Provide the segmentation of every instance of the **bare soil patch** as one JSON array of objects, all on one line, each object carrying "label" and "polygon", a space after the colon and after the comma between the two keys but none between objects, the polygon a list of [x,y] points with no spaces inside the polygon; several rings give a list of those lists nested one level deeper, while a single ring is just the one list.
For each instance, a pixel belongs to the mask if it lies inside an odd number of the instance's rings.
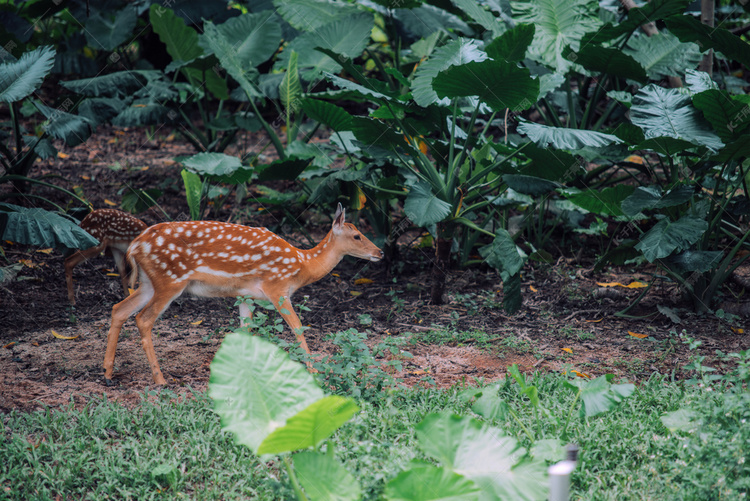
[{"label": "bare soil patch", "polygon": [[[385,264],[345,259],[332,275],[298,292],[293,303],[298,304],[306,294],[309,310],[302,317],[311,351],[328,354],[335,346],[325,340],[326,334],[352,328],[367,332],[373,345],[389,336],[407,336],[411,342],[403,347],[414,355],[395,376],[406,385],[426,385],[429,377],[438,387],[500,379],[509,365],[517,363],[523,371],[563,371],[567,366],[594,377],[609,372],[636,382],[657,373],[680,375],[691,354],[677,336],[682,331],[703,342],[699,353],[708,356],[707,362],[723,370],[715,351],[734,352],[750,348],[743,318],[728,322],[711,315],[695,316],[674,286],[656,285],[630,314],[644,318],[630,319],[614,316],[641,292],[619,288],[615,295],[596,296],[597,282],[627,282],[648,278],[655,268],[636,275],[625,269],[592,273],[593,246],[582,253],[562,251],[577,258],[561,259],[554,265],[528,264],[523,280],[524,302],[521,311],[509,317],[501,310],[502,286],[496,273],[487,267],[451,270],[445,306],[427,305],[431,251],[407,248],[408,235],[402,238],[401,265],[387,269]],[[113,388],[104,384],[102,364],[112,305],[123,298],[118,278],[106,275],[114,266],[110,257],[100,257],[77,267],[74,273],[78,305],[74,312],[68,308],[61,254],[18,246],[4,246],[9,262],[28,261],[18,280],[0,287],[0,412],[76,403],[83,406],[93,394],[130,404],[138,404],[143,390],[154,386],[133,320],[126,324],[118,348]],[[160,206],[138,216],[151,225],[164,219],[164,213],[177,220],[188,214],[179,173],[172,157],[194,153],[185,143],[165,137],[147,139],[143,133],[104,128],[81,147],[65,150],[68,159],[39,163],[34,173],[61,176],[64,187],[80,186],[96,208],[119,202],[126,187],[143,188],[162,187]],[[155,346],[165,376],[174,391],[206,390],[209,365],[226,332],[238,325],[234,300],[184,297],[175,302],[155,325]],[[306,241],[290,227],[278,226],[279,214],[250,200],[240,205],[227,205],[218,219],[271,228],[300,246]],[[328,224],[318,208],[290,208],[306,219],[305,227],[316,239],[325,234]],[[657,311],[658,305],[671,307],[681,318],[679,325]],[[355,285],[353,278],[359,274],[375,281],[368,285]],[[741,286],[729,284],[726,292],[741,297]],[[242,139],[262,149],[262,137]],[[373,323],[365,327],[360,320],[360,315],[369,314]],[[282,335],[290,341],[294,338],[287,327]],[[399,303],[386,293],[395,289]],[[628,333],[649,335],[644,340]],[[356,222],[366,232],[366,221]],[[275,189],[291,188],[282,183]]]}]

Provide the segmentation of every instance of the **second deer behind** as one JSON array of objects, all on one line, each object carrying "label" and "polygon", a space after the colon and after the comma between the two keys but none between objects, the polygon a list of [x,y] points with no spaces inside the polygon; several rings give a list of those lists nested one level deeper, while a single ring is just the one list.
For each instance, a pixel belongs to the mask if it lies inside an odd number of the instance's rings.
[{"label": "second deer behind", "polygon": [[[199,296],[246,296],[271,301],[293,331],[302,348],[310,353],[301,329],[302,325],[289,300],[295,291],[324,277],[347,255],[378,262],[383,256],[383,252],[352,225],[344,222],[344,210],[339,203],[331,230],[317,246],[308,250],[298,249],[266,229],[219,222],[202,221],[161,223],[150,227],[134,240],[128,250],[128,261],[139,269],[140,286],[133,294],[113,307],[112,318],[104,364],[106,380],[111,380],[119,334],[125,321],[137,311],[136,322],[155,383],[165,384],[153,347],[152,330],[155,321],[174,299],[186,291]],[[240,317],[247,317],[250,313],[244,302],[240,307]]]}]

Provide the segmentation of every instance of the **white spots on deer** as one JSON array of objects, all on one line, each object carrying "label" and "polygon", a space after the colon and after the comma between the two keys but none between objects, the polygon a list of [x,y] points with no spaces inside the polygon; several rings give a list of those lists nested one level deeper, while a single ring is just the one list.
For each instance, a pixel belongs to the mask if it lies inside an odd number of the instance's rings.
[{"label": "white spots on deer", "polygon": [[262,258],[261,254],[255,254],[249,258],[253,261],[257,261],[261,259]]},{"label": "white spots on deer", "polygon": [[164,238],[160,235],[156,238],[155,243],[158,247],[160,247],[164,245]]}]

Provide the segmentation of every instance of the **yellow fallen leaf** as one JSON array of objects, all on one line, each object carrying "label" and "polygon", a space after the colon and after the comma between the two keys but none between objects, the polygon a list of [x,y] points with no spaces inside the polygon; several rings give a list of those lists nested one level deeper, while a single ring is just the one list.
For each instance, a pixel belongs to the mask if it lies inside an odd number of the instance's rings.
[{"label": "yellow fallen leaf", "polygon": [[143,166],[145,167],[141,167],[140,170],[141,171],[147,171],[149,168],[149,166]]},{"label": "yellow fallen leaf", "polygon": [[358,296],[362,295],[362,292],[356,291],[350,291],[350,294],[353,296]]},{"label": "yellow fallen leaf", "polygon": [[744,333],[744,329],[740,328],[731,327],[731,330],[736,333],[738,334],[742,334]]},{"label": "yellow fallen leaf", "polygon": [[15,243],[9,240],[5,240],[5,243],[9,245],[13,245]]},{"label": "yellow fallen leaf", "polygon": [[341,276],[337,273],[331,273],[332,276],[336,277],[340,277]]},{"label": "yellow fallen leaf", "polygon": [[649,336],[646,334],[641,334],[630,331],[628,331],[628,333],[629,335],[640,339],[646,338]]},{"label": "yellow fallen leaf", "polygon": [[194,326],[200,325],[203,321],[203,319],[193,322],[189,323],[192,325],[196,325]]},{"label": "yellow fallen leaf", "polygon": [[562,351],[564,351],[571,354],[573,353],[573,350],[570,348],[562,348]]},{"label": "yellow fallen leaf", "polygon": [[46,254],[50,254],[53,250],[53,248],[48,248],[44,249],[39,249],[35,252],[38,252]]},{"label": "yellow fallen leaf", "polygon": [[125,131],[117,130],[114,131],[116,135],[124,135],[126,134]]},{"label": "yellow fallen leaf", "polygon": [[529,288],[532,292],[537,292],[537,290],[534,286],[530,285]]},{"label": "yellow fallen leaf", "polygon": [[589,379],[591,378],[591,376],[585,373],[580,372],[576,370],[571,370],[571,372],[577,376],[577,377]]},{"label": "yellow fallen leaf", "polygon": [[630,155],[624,160],[627,162],[635,163],[640,165],[644,165],[644,161],[643,157],[636,155]]},{"label": "yellow fallen leaf", "polygon": [[373,283],[374,281],[370,279],[366,278],[359,278],[361,279],[356,279],[354,282],[355,285],[365,285]]},{"label": "yellow fallen leaf", "polygon": [[590,320],[585,320],[585,322],[592,323],[597,323],[602,321],[604,319],[602,318],[598,319]]},{"label": "yellow fallen leaf", "polygon": [[114,277],[118,277],[121,276],[117,273],[107,273],[106,276]]},{"label": "yellow fallen leaf", "polygon": [[135,292],[135,289],[133,289],[129,287],[128,290],[128,294],[131,295]]},{"label": "yellow fallen leaf", "polygon": [[3,348],[8,349],[9,349],[16,344],[16,342],[12,342],[3,346]]},{"label": "yellow fallen leaf", "polygon": [[39,345],[39,343],[37,342],[32,342],[31,344],[36,347],[40,346]]},{"label": "yellow fallen leaf", "polygon": [[86,175],[81,175],[81,178],[85,180],[90,180],[91,178],[90,176]]},{"label": "yellow fallen leaf", "polygon": [[596,282],[596,284],[602,287],[615,287],[615,286],[627,288],[644,288],[649,285],[643,282],[636,281],[627,285],[617,282]]},{"label": "yellow fallen leaf", "polygon": [[60,152],[58,150],[57,157],[61,159],[65,159],[69,158],[70,155],[62,152]]},{"label": "yellow fallen leaf", "polygon": [[31,260],[29,259],[19,259],[18,262],[29,268],[34,268],[38,266]]},{"label": "yellow fallen leaf", "polygon": [[423,370],[419,369],[421,370],[415,370],[408,373],[411,375],[416,375],[414,376],[423,375],[427,373],[427,371]]},{"label": "yellow fallen leaf", "polygon": [[116,138],[112,138],[107,141],[108,144],[113,144],[118,142],[118,139]]},{"label": "yellow fallen leaf", "polygon": [[107,199],[105,199],[104,202],[107,205],[111,206],[115,206],[118,204]]},{"label": "yellow fallen leaf", "polygon": [[80,334],[75,336],[65,336],[58,334],[55,330],[51,330],[52,333],[54,337],[59,339],[66,340],[72,340],[77,338],[81,335]]}]

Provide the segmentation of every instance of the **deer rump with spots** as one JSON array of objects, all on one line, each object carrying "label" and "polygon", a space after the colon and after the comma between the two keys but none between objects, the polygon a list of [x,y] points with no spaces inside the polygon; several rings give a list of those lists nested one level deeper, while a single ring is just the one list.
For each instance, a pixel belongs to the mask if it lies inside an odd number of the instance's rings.
[{"label": "deer rump with spots", "polygon": [[[153,347],[152,330],[155,321],[174,299],[186,291],[198,296],[220,297],[245,296],[271,301],[293,331],[302,348],[309,353],[309,349],[301,330],[301,323],[290,302],[291,295],[300,288],[318,280],[327,274],[347,255],[374,261],[381,260],[383,253],[351,224],[344,222],[345,212],[339,203],[331,230],[317,246],[308,250],[298,249],[266,229],[219,222],[203,221],[160,223],[150,227],[131,243],[127,255],[128,262],[139,271],[140,286],[131,296],[114,306],[104,363],[106,381],[111,379],[119,334],[125,321],[137,311],[136,322],[155,383],[165,384]],[[250,311],[244,303],[240,307],[240,317],[249,317]]]}]

